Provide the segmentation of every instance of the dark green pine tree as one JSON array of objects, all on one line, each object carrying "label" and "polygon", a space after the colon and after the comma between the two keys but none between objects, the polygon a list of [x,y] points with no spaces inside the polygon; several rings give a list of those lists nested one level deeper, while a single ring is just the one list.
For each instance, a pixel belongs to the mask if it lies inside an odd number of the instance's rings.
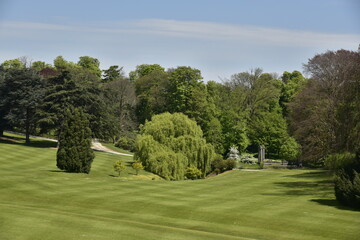
[{"label": "dark green pine tree", "polygon": [[91,130],[89,126],[89,122],[87,118],[82,110],[78,108],[71,108],[66,110],[65,114],[65,118],[62,126],[60,135],[59,140],[59,145],[57,153],[57,167],[62,170],[69,172],[84,173],[89,173],[90,171],[92,162],[94,158],[94,154],[91,148]]}]

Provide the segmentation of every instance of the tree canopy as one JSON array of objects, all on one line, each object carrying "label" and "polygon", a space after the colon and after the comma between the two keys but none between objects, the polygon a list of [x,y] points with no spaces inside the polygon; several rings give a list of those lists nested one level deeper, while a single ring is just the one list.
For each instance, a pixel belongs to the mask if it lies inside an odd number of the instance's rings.
[{"label": "tree canopy", "polygon": [[195,121],[191,120],[185,115],[181,113],[165,113],[153,116],[151,121],[145,123],[141,130],[141,135],[138,136],[136,143],[136,149],[135,158],[142,162],[146,170],[150,171],[170,180],[179,180],[184,178],[187,167],[194,167],[200,170],[204,176],[209,172],[211,162],[214,157],[214,149],[212,145],[207,143],[203,136],[201,128],[197,125]]}]

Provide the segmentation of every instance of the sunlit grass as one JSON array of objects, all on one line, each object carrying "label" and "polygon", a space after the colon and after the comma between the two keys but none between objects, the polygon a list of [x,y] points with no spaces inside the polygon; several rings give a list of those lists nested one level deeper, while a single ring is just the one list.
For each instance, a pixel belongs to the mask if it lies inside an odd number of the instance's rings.
[{"label": "sunlit grass", "polygon": [[[90,174],[79,174],[62,172],[57,169],[55,161],[56,150],[53,145],[35,139],[31,145],[26,145],[21,137],[14,136],[0,141],[0,240],[28,239],[187,239],[360,239],[360,212],[339,206],[334,198],[331,177],[323,171],[305,170],[289,170],[233,171],[203,180],[170,182],[162,180],[150,173],[141,171],[138,176],[130,166],[133,160],[129,157],[97,152]],[[123,161],[130,167],[119,176],[113,170],[112,163],[118,160]]]}]

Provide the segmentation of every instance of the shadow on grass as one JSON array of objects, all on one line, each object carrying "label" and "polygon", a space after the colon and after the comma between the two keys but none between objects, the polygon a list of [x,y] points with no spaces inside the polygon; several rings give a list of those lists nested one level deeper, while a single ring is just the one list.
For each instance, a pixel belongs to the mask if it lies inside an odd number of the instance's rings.
[{"label": "shadow on grass", "polygon": [[280,191],[273,193],[264,193],[264,195],[277,195],[300,196],[323,196],[328,195],[333,193],[333,183],[329,175],[328,175],[323,171],[311,171],[302,173],[283,176],[286,178],[291,178],[293,179],[288,179],[284,181],[274,183]]},{"label": "shadow on grass", "polygon": [[38,148],[55,148],[57,147],[57,143],[55,142],[45,140],[41,140],[35,139],[37,140],[31,140],[29,144],[25,143],[25,139],[21,137],[7,136],[0,138],[0,143],[7,144],[21,145],[24,146]]},{"label": "shadow on grass", "polygon": [[329,178],[330,174],[330,172],[326,170],[310,171],[308,171],[304,170],[307,172],[300,173],[298,174],[283,176],[286,177],[300,179],[311,179],[309,178],[316,179],[324,179]]},{"label": "shadow on grass", "polygon": [[341,205],[336,199],[313,199],[310,201],[323,205],[334,207],[338,209],[351,211],[355,211],[360,212],[360,209],[357,209]]},{"label": "shadow on grass", "polygon": [[327,206],[334,207],[338,209],[352,211],[360,211],[359,209],[348,207],[342,205],[335,199],[334,190],[334,186],[332,178],[328,171],[322,170],[317,171],[307,171],[302,173],[291,175],[287,175],[283,177],[289,178],[293,178],[289,181],[275,182],[276,186],[280,187],[280,192],[272,193],[265,193],[262,195],[280,195],[295,196],[310,196],[309,201],[317,203],[321,205]]},{"label": "shadow on grass", "polygon": [[66,173],[66,171],[60,170],[46,170],[49,172],[53,172],[57,173],[61,172],[62,173]]}]

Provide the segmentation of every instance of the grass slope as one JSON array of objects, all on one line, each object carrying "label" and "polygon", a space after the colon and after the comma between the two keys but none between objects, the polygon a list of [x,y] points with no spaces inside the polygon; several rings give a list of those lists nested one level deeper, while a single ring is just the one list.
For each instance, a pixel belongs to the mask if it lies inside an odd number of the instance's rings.
[{"label": "grass slope", "polygon": [[338,206],[334,198],[330,177],[320,171],[289,170],[239,171],[229,172],[206,180],[173,182],[145,180],[154,176],[143,171],[141,176],[134,176],[131,168],[119,178],[113,176],[112,162],[120,159],[130,164],[132,158],[97,152],[90,175],[59,172],[55,165],[55,151],[53,143],[37,140],[29,146],[24,144],[22,139],[18,138],[16,143],[4,139],[0,141],[0,240],[31,239],[198,239],[360,239],[360,212]]}]

